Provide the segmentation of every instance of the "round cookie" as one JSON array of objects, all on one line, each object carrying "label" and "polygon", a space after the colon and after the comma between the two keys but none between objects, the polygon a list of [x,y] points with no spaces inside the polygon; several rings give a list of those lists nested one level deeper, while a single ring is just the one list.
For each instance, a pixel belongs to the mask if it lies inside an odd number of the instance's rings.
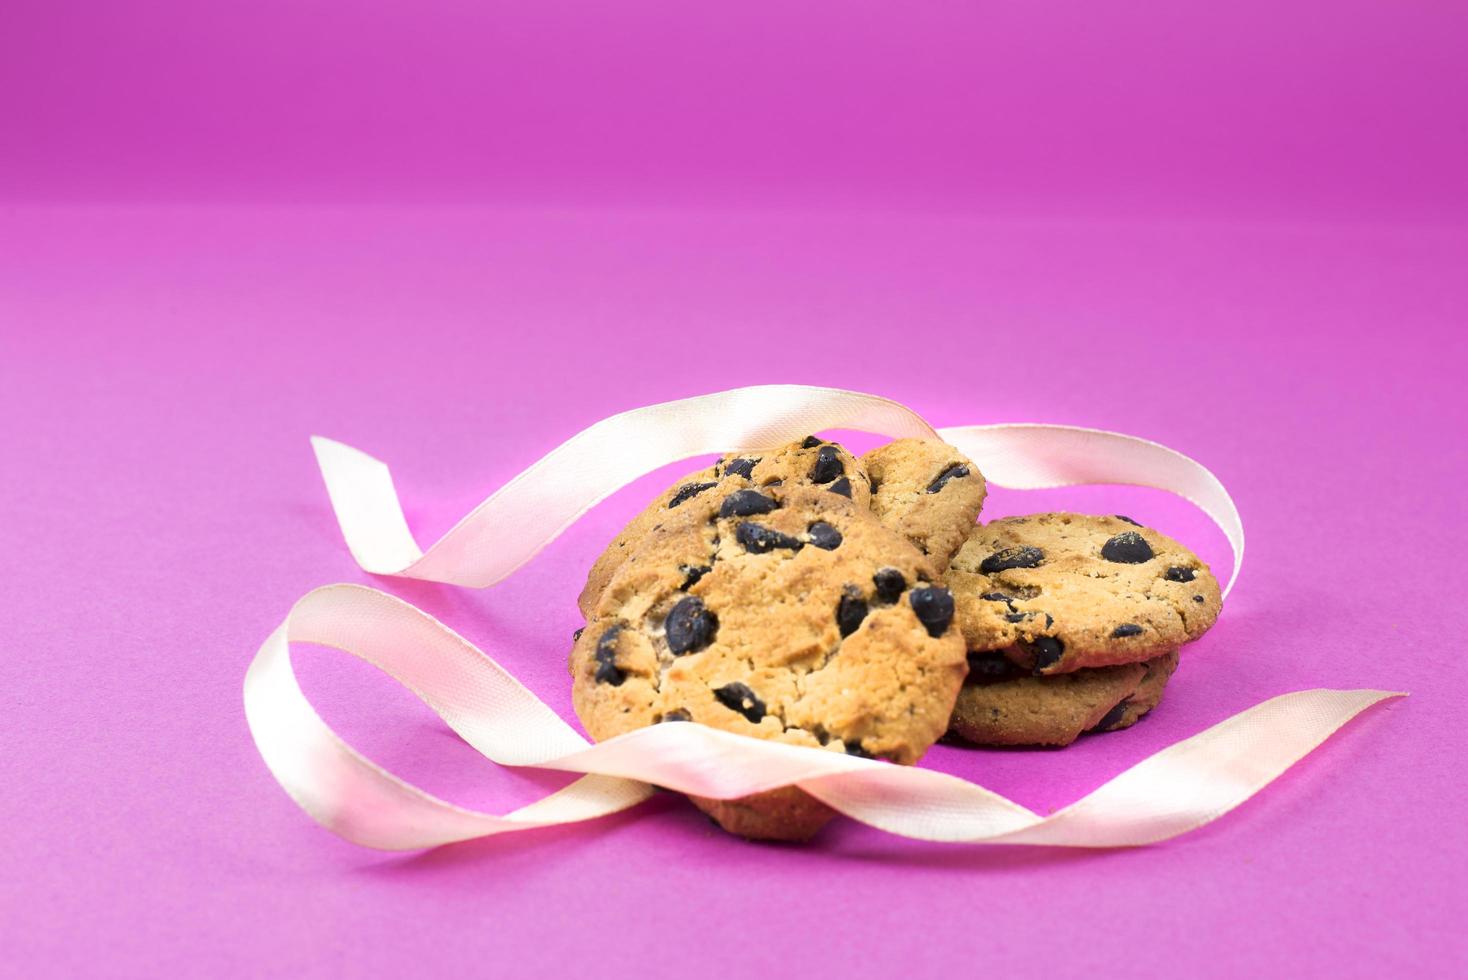
[{"label": "round cookie", "polygon": [[986,495],[986,482],[976,466],[953,447],[937,440],[900,439],[872,450],[859,459],[871,482],[871,509],[878,519],[910,540],[933,561],[941,575],[973,529]]},{"label": "round cookie", "polygon": [[[735,491],[707,518],[692,509],[673,513],[636,543],[606,586],[572,651],[573,705],[588,733],[597,741],[660,722],[692,721],[745,735],[912,764],[945,730],[967,666],[949,592],[934,583],[937,569],[908,542],[873,518],[865,507],[820,487],[785,485]],[[830,810],[797,789],[788,788],[735,801],[693,800],[728,830],[745,836],[792,840],[809,838],[830,818]]]},{"label": "round cookie", "polygon": [[1041,745],[1067,746],[1083,733],[1113,731],[1131,726],[1159,703],[1166,683],[1178,664],[1177,650],[1145,662],[1079,670],[1051,676],[1032,676],[997,652],[971,655],[969,678],[958,695],[950,728],[951,733],[974,744],[1001,746]]},{"label": "round cookie", "polygon": [[598,598],[633,546],[650,530],[678,512],[697,511],[703,520],[718,510],[724,498],[737,490],[755,487],[803,484],[817,485],[866,507],[870,499],[869,481],[854,457],[838,444],[811,437],[775,450],[721,458],[712,466],[687,475],[665,491],[627,525],[594,563],[577,604],[588,620]]},{"label": "round cookie", "polygon": [[1044,675],[1154,659],[1203,634],[1215,621],[1222,603],[1218,583],[1204,563],[1176,541],[1125,518],[1053,513],[997,520],[976,528],[950,565],[946,581],[954,593],[959,623],[970,653],[1000,651],[1022,666]]}]

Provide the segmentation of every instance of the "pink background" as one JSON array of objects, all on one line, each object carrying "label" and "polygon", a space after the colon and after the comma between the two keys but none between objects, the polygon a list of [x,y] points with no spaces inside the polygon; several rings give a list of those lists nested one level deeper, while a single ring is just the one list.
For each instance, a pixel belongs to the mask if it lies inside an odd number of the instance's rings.
[{"label": "pink background", "polygon": [[[1468,238],[1468,9],[1459,3],[924,3],[640,4],[13,3],[0,23],[0,545],[0,845],[0,970],[23,975],[519,973],[553,975],[1150,975],[1451,973],[1468,955],[1462,565]],[[244,665],[301,592],[329,581],[366,581],[413,600],[489,651],[569,718],[566,655],[581,578],[602,544],[672,469],[608,501],[508,583],[479,593],[363,576],[342,546],[305,440],[313,432],[345,440],[392,462],[418,538],[428,543],[495,486],[578,429],[615,410],[715,389],[777,381],[842,385],[898,397],[940,424],[1032,419],[1109,427],[1161,440],[1208,463],[1235,493],[1249,533],[1249,559],[1220,625],[1190,650],[1162,708],[1137,728],[1054,752],[933,749],[926,764],[975,779],[1042,811],[1065,805],[1141,758],[1271,695],[1312,686],[1404,688],[1414,696],[1371,712],[1239,812],[1183,839],[1139,850],[1097,853],[920,845],[840,822],[805,850],[736,842],[671,795],[591,825],[393,856],[348,846],[315,827],[277,788],[252,748],[239,701]],[[561,782],[546,774],[494,771],[408,696],[343,656],[301,649],[297,668],[325,717],[377,759],[453,800],[505,810]],[[1227,546],[1204,518],[1160,492],[1092,489],[992,496],[990,515],[1060,507],[1125,513],[1190,542],[1222,572]]]}]

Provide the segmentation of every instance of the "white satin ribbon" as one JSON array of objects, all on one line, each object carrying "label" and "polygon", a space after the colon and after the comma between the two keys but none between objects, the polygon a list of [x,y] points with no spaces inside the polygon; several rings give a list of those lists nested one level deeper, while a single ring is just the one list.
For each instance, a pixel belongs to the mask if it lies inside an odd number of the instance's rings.
[{"label": "white satin ribbon", "polygon": [[1235,561],[1224,595],[1231,589],[1240,567],[1245,543],[1238,510],[1218,479],[1200,463],[1155,442],[1107,431],[1057,425],[1019,424],[934,428],[910,408],[878,396],[836,389],[789,385],[772,385],[737,389],[644,407],[607,418],[580,432],[515,477],[471,511],[425,552],[419,548],[409,528],[386,464],[350,446],[317,435],[311,441],[348,549],[366,572],[482,588],[503,579],[545,547],[586,511],[626,484],[660,467],[697,455],[773,448],[826,429],[865,431],[894,438],[941,438],[965,452],[993,484],[1017,490],[1089,484],[1122,484],[1152,487],[1178,494],[1202,509],[1226,533]]},{"label": "white satin ribbon", "polygon": [[[851,818],[899,835],[928,840],[1112,847],[1163,840],[1209,822],[1239,805],[1368,706],[1395,694],[1381,691],[1302,691],[1272,699],[1150,757],[1071,806],[1045,819],[984,788],[946,774],[743,737],[694,724],[653,726],[592,746],[493,660],[413,606],[366,587],[341,585],[316,590],[300,600],[256,655],[245,677],[245,709],[251,732],[266,763],[287,792],[320,824],[352,841],[385,849],[420,848],[492,834],[589,819],[626,808],[647,797],[652,783],[698,796],[728,799],[795,784]],[[656,405],[611,417],[581,432],[510,481],[423,553],[409,531],[386,464],[341,443],[312,438],[323,476],[350,551],[366,571],[483,588],[506,577],[604,497],[645,473],[692,455],[772,448],[826,428],[944,439],[961,448],[996,485],[1028,489],[1103,482],[1150,486],[1180,494],[1204,510],[1222,528],[1235,554],[1230,589],[1243,559],[1243,532],[1237,511],[1220,482],[1202,465],[1158,444],[1110,432],[1050,425],[974,426],[935,430],[916,413],[890,400],[845,390],[765,385]],[[497,763],[584,773],[581,779],[534,803],[502,816],[470,810],[433,797],[372,763],[341,740],[317,715],[296,682],[289,660],[290,642],[307,642],[343,649],[377,666],[411,690],[472,746]]]},{"label": "white satin ribbon", "polygon": [[[321,825],[349,840],[381,849],[415,849],[512,831],[576,822],[622,810],[648,797],[652,784],[703,797],[734,798],[794,784],[854,819],[897,835],[931,841],[1109,847],[1146,844],[1192,830],[1237,807],[1362,710],[1393,694],[1381,691],[1304,691],[1273,698],[1143,761],[1076,803],[1046,818],[978,785],[947,774],[740,736],[692,723],[652,726],[592,746],[499,665],[441,623],[399,599],[363,586],[333,585],[306,594],[261,648],[245,677],[244,696],[248,724],[266,764],[289,794]],[[417,695],[468,743],[497,764],[546,768],[587,774],[553,794],[503,816],[463,808],[434,797],[375,765],[339,738],[317,715],[298,686],[290,664],[291,641],[337,647],[375,665]]]}]

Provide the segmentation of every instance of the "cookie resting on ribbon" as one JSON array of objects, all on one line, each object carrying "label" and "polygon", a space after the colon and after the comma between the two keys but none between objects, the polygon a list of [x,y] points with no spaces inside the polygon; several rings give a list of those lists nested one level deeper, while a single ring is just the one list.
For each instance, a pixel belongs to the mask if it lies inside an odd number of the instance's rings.
[{"label": "cookie resting on ribbon", "polygon": [[[874,519],[864,504],[820,486],[786,484],[734,490],[712,512],[676,507],[629,548],[600,595],[572,651],[573,705],[586,730],[598,741],[647,725],[690,721],[753,737],[912,764],[945,732],[967,666],[950,593],[936,583],[938,570],[912,544]],[[738,800],[693,800],[726,830],[747,837],[799,840],[812,836],[833,812],[794,786]]]},{"label": "cookie resting on ribbon", "polygon": [[855,459],[838,444],[811,437],[775,450],[720,458],[714,465],[687,475],[654,500],[623,529],[593,565],[578,601],[582,614],[589,618],[601,593],[634,546],[652,529],[673,515],[695,511],[705,518],[719,510],[725,498],[739,490],[782,485],[814,485],[866,507],[870,497],[869,481]]},{"label": "cookie resting on ribbon", "polygon": [[943,441],[911,439],[899,439],[863,454],[859,461],[871,482],[871,509],[878,519],[910,540],[933,561],[941,575],[972,531],[986,495],[985,479],[971,460]]},{"label": "cookie resting on ribbon", "polygon": [[1057,674],[1082,669],[1155,659],[1202,635],[1215,623],[1221,604],[1220,586],[1205,564],[1177,541],[1125,518],[1053,513],[997,520],[976,528],[951,562],[946,579],[957,604],[959,625],[970,653],[1003,652],[1009,659],[1038,674]]},{"label": "cookie resting on ribbon", "polygon": [[1179,663],[1176,650],[1144,662],[1075,670],[1069,673],[1035,677],[999,653],[972,654],[969,659],[969,675],[958,696],[951,723],[951,733],[973,744],[1004,746],[1033,745],[1066,746],[1084,733],[1115,731],[1131,726],[1160,702],[1165,685]]}]

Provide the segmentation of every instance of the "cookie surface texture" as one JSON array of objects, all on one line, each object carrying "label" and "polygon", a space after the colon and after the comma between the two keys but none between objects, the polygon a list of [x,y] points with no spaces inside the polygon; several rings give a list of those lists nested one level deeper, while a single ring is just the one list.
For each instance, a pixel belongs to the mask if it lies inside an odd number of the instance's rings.
[{"label": "cookie surface texture", "polygon": [[1175,540],[1122,517],[1053,513],[1001,519],[977,527],[952,561],[946,579],[957,602],[959,623],[970,653],[1001,651],[1025,668],[1044,675],[1155,659],[1202,635],[1216,621],[1221,605],[1220,589],[1208,566]]},{"label": "cookie surface texture", "polygon": [[[572,652],[573,706],[590,736],[600,741],[646,725],[691,721],[749,736],[912,764],[945,730],[967,667],[951,594],[936,584],[936,568],[908,542],[875,520],[863,504],[819,486],[786,484],[731,492],[713,512],[676,509],[634,545],[608,582]],[[730,831],[752,837],[801,840],[815,832],[831,812],[796,788],[736,801],[695,801]]]},{"label": "cookie surface texture", "polygon": [[590,619],[600,594],[634,546],[653,528],[686,509],[698,512],[705,519],[719,510],[725,498],[739,490],[782,485],[814,485],[866,507],[870,499],[869,481],[854,457],[838,444],[811,437],[775,450],[723,456],[715,465],[688,474],[660,495],[622,530],[595,562],[577,603],[583,615]]},{"label": "cookie surface texture", "polygon": [[865,453],[859,460],[871,481],[871,508],[878,519],[908,539],[933,561],[941,575],[947,569],[949,562],[972,532],[986,496],[986,482],[975,464],[953,447],[936,440],[900,439]]}]

